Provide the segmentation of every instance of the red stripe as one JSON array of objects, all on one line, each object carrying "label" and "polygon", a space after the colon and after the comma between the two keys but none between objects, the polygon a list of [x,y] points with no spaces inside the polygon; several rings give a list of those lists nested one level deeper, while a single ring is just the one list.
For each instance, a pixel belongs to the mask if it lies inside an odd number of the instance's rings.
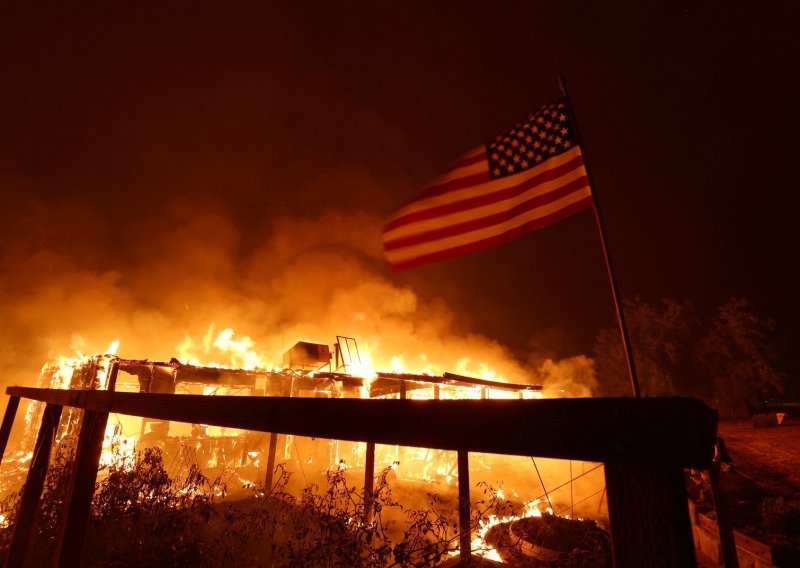
[{"label": "red stripe", "polygon": [[580,155],[567,162],[551,169],[547,170],[512,187],[443,205],[407,214],[392,220],[384,228],[384,232],[419,221],[423,221],[442,216],[463,211],[519,196],[529,189],[537,185],[551,181],[565,175],[578,168],[583,166],[583,159]]},{"label": "red stripe", "polygon": [[448,171],[452,171],[461,168],[473,165],[481,161],[486,159],[486,152],[484,147],[481,152],[478,153],[474,156],[466,157],[462,158],[457,161],[450,167]]},{"label": "red stripe", "polygon": [[388,251],[441,239],[501,224],[529,211],[545,206],[581,189],[589,186],[588,178],[584,175],[545,194],[532,198],[500,212],[457,224],[432,230],[417,234],[392,240],[384,243],[384,249]]},{"label": "red stripe", "polygon": [[508,231],[500,235],[449,249],[421,256],[402,262],[391,264],[393,271],[400,271],[451,258],[479,251],[502,244],[519,237],[531,231],[543,228],[576,213],[592,206],[592,198],[589,196],[545,217],[530,221],[524,225]]},{"label": "red stripe", "polygon": [[421,191],[420,193],[411,203],[424,199],[441,195],[454,191],[465,188],[485,183],[490,181],[487,161],[487,169],[477,173],[453,179],[437,185],[429,186]]}]

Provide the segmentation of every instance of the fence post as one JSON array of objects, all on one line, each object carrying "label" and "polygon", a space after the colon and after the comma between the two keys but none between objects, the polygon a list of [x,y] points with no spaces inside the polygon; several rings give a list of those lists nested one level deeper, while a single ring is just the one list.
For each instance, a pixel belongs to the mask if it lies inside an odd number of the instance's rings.
[{"label": "fence post", "polygon": [[49,463],[50,455],[59,421],[62,413],[62,406],[47,402],[33,451],[33,456],[22,494],[6,565],[6,568],[15,568],[23,566],[32,529],[39,503]]},{"label": "fence post", "polygon": [[79,565],[81,552],[90,510],[108,417],[108,413],[84,410],[76,455],[64,503],[64,515],[62,519],[60,532],[56,546],[56,554],[52,565],[62,567]]},{"label": "fence post", "polygon": [[708,475],[709,483],[715,508],[723,558],[723,564],[725,568],[739,568],[738,555],[737,555],[734,530],[729,505],[727,501],[723,496],[720,489],[720,474],[721,462],[716,458],[709,468]]},{"label": "fence post", "polygon": [[634,462],[605,464],[608,509],[611,527],[612,545],[615,568],[637,568],[643,566],[656,568],[697,566],[683,472],[681,466]]},{"label": "fence post", "polygon": [[365,465],[364,498],[365,517],[365,521],[370,522],[372,515],[372,506],[374,487],[374,480],[375,446],[375,442],[366,442]]},{"label": "fence post", "polygon": [[[108,418],[108,412],[84,410],[82,418],[76,454],[66,492],[64,504],[64,512],[56,545],[56,553],[53,560],[53,567],[79,566],[86,528],[89,516]],[[114,391],[119,365],[116,361],[111,367],[107,389]]]},{"label": "fence post", "polygon": [[271,493],[273,484],[273,478],[275,467],[277,444],[277,440],[278,434],[275,432],[271,432],[269,440],[268,455],[265,478],[265,493],[267,494]]},{"label": "fence post", "polygon": [[20,398],[17,396],[11,396],[9,399],[0,430],[0,464],[2,462],[14,421],[19,404]]},{"label": "fence post", "polygon": [[471,557],[470,505],[469,459],[469,451],[460,449],[457,453],[458,485],[459,536],[459,553],[461,561],[468,561]]}]

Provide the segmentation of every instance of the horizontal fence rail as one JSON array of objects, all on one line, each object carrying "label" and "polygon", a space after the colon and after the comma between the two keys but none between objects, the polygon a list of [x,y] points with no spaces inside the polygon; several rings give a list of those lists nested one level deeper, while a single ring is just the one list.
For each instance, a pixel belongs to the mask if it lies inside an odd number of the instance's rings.
[{"label": "horizontal fence rail", "polygon": [[266,432],[392,445],[605,462],[645,461],[701,468],[708,466],[713,458],[716,432],[716,413],[698,400],[690,398],[625,398],[505,400],[386,400],[153,394],[100,391],[78,391],[8,387],[7,394],[48,403],[97,411]]},{"label": "horizontal fence rail", "polygon": [[[2,446],[7,439],[5,424],[13,420],[20,397],[46,403],[51,416],[65,406],[83,409],[92,420],[80,437],[87,449],[79,455],[72,482],[76,496],[66,504],[77,528],[64,528],[61,538],[81,541],[62,548],[53,565],[77,566],[99,454],[98,446],[102,441],[97,420],[104,426],[108,413],[267,432],[319,438],[458,451],[460,509],[469,508],[468,452],[518,455],[600,462],[605,464],[607,493],[615,566],[696,566],[682,468],[707,469],[713,461],[716,438],[717,413],[695,398],[620,398],[515,400],[393,400],[220,396],[85,391],[8,387],[6,393],[12,398],[3,423]],[[21,565],[28,536],[15,540],[7,566]],[[42,422],[39,439],[53,434],[52,419]],[[30,471],[46,469],[49,455],[32,462]],[[468,540],[462,532],[461,556],[468,556]],[[27,496],[28,507],[38,504],[41,488],[35,496]],[[371,472],[366,473],[365,496],[371,491]]]}]

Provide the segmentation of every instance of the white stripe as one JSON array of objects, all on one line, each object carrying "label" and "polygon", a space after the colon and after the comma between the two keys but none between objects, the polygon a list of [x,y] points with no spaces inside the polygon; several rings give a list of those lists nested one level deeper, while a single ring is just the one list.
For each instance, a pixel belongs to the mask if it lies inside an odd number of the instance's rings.
[{"label": "white stripe", "polygon": [[[497,213],[508,210],[531,199],[559,189],[564,185],[587,174],[583,165],[562,176],[535,186],[518,195],[479,207],[415,222],[397,227],[385,232],[383,238],[385,242],[421,233],[432,230],[439,229],[485,217]],[[517,183],[525,180],[520,178]]]},{"label": "white stripe", "polygon": [[393,264],[397,264],[430,254],[436,253],[501,235],[534,220],[556,213],[562,209],[579,201],[591,195],[588,185],[550,204],[526,212],[500,224],[440,239],[393,250],[386,251],[387,258]]},{"label": "white stripe", "polygon": [[[544,172],[559,166],[581,155],[579,146],[577,146],[572,149],[520,174],[514,175],[493,180],[480,184],[448,192],[444,194],[413,201],[398,211],[392,220],[399,218],[413,212],[422,211],[435,207],[452,203],[491,192],[509,188],[518,184],[521,175],[528,177]],[[456,179],[447,174],[447,180]],[[434,182],[431,186],[440,184]]]}]

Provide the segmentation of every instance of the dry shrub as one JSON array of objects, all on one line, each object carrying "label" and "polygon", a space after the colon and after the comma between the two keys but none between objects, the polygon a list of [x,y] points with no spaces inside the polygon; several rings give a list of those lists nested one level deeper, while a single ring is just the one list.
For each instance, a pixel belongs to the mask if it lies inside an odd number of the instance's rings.
[{"label": "dry shrub", "polygon": [[225,489],[218,479],[212,482],[204,476],[196,465],[191,466],[185,476],[171,478],[166,471],[160,448],[148,448],[138,453],[131,468],[124,460],[114,460],[108,467],[107,475],[98,482],[93,501],[84,557],[85,565],[116,566],[194,566],[202,564],[204,543],[203,534],[215,511],[215,497],[223,494]]},{"label": "dry shrub", "polygon": [[[92,503],[82,562],[84,566],[124,567],[131,566],[204,566],[213,567],[262,566],[313,567],[324,566],[375,567],[393,566],[413,568],[434,565],[452,551],[457,535],[453,509],[445,510],[438,496],[429,494],[426,509],[405,508],[393,500],[387,476],[393,469],[387,468],[378,476],[372,499],[365,501],[361,492],[348,484],[342,467],[327,472],[324,486],[310,485],[296,498],[285,491],[290,475],[283,465],[278,464],[273,488],[253,487],[250,498],[233,502],[225,501],[226,488],[219,480],[209,481],[195,465],[183,476],[171,477],[165,467],[163,454],[159,448],[147,448],[130,457],[117,453],[111,463],[102,467]],[[32,567],[51,563],[74,456],[73,444],[62,441],[54,450],[26,562]],[[19,502],[18,492],[0,502],[0,562],[6,558]],[[398,517],[400,521],[387,520],[388,516]]]}]

